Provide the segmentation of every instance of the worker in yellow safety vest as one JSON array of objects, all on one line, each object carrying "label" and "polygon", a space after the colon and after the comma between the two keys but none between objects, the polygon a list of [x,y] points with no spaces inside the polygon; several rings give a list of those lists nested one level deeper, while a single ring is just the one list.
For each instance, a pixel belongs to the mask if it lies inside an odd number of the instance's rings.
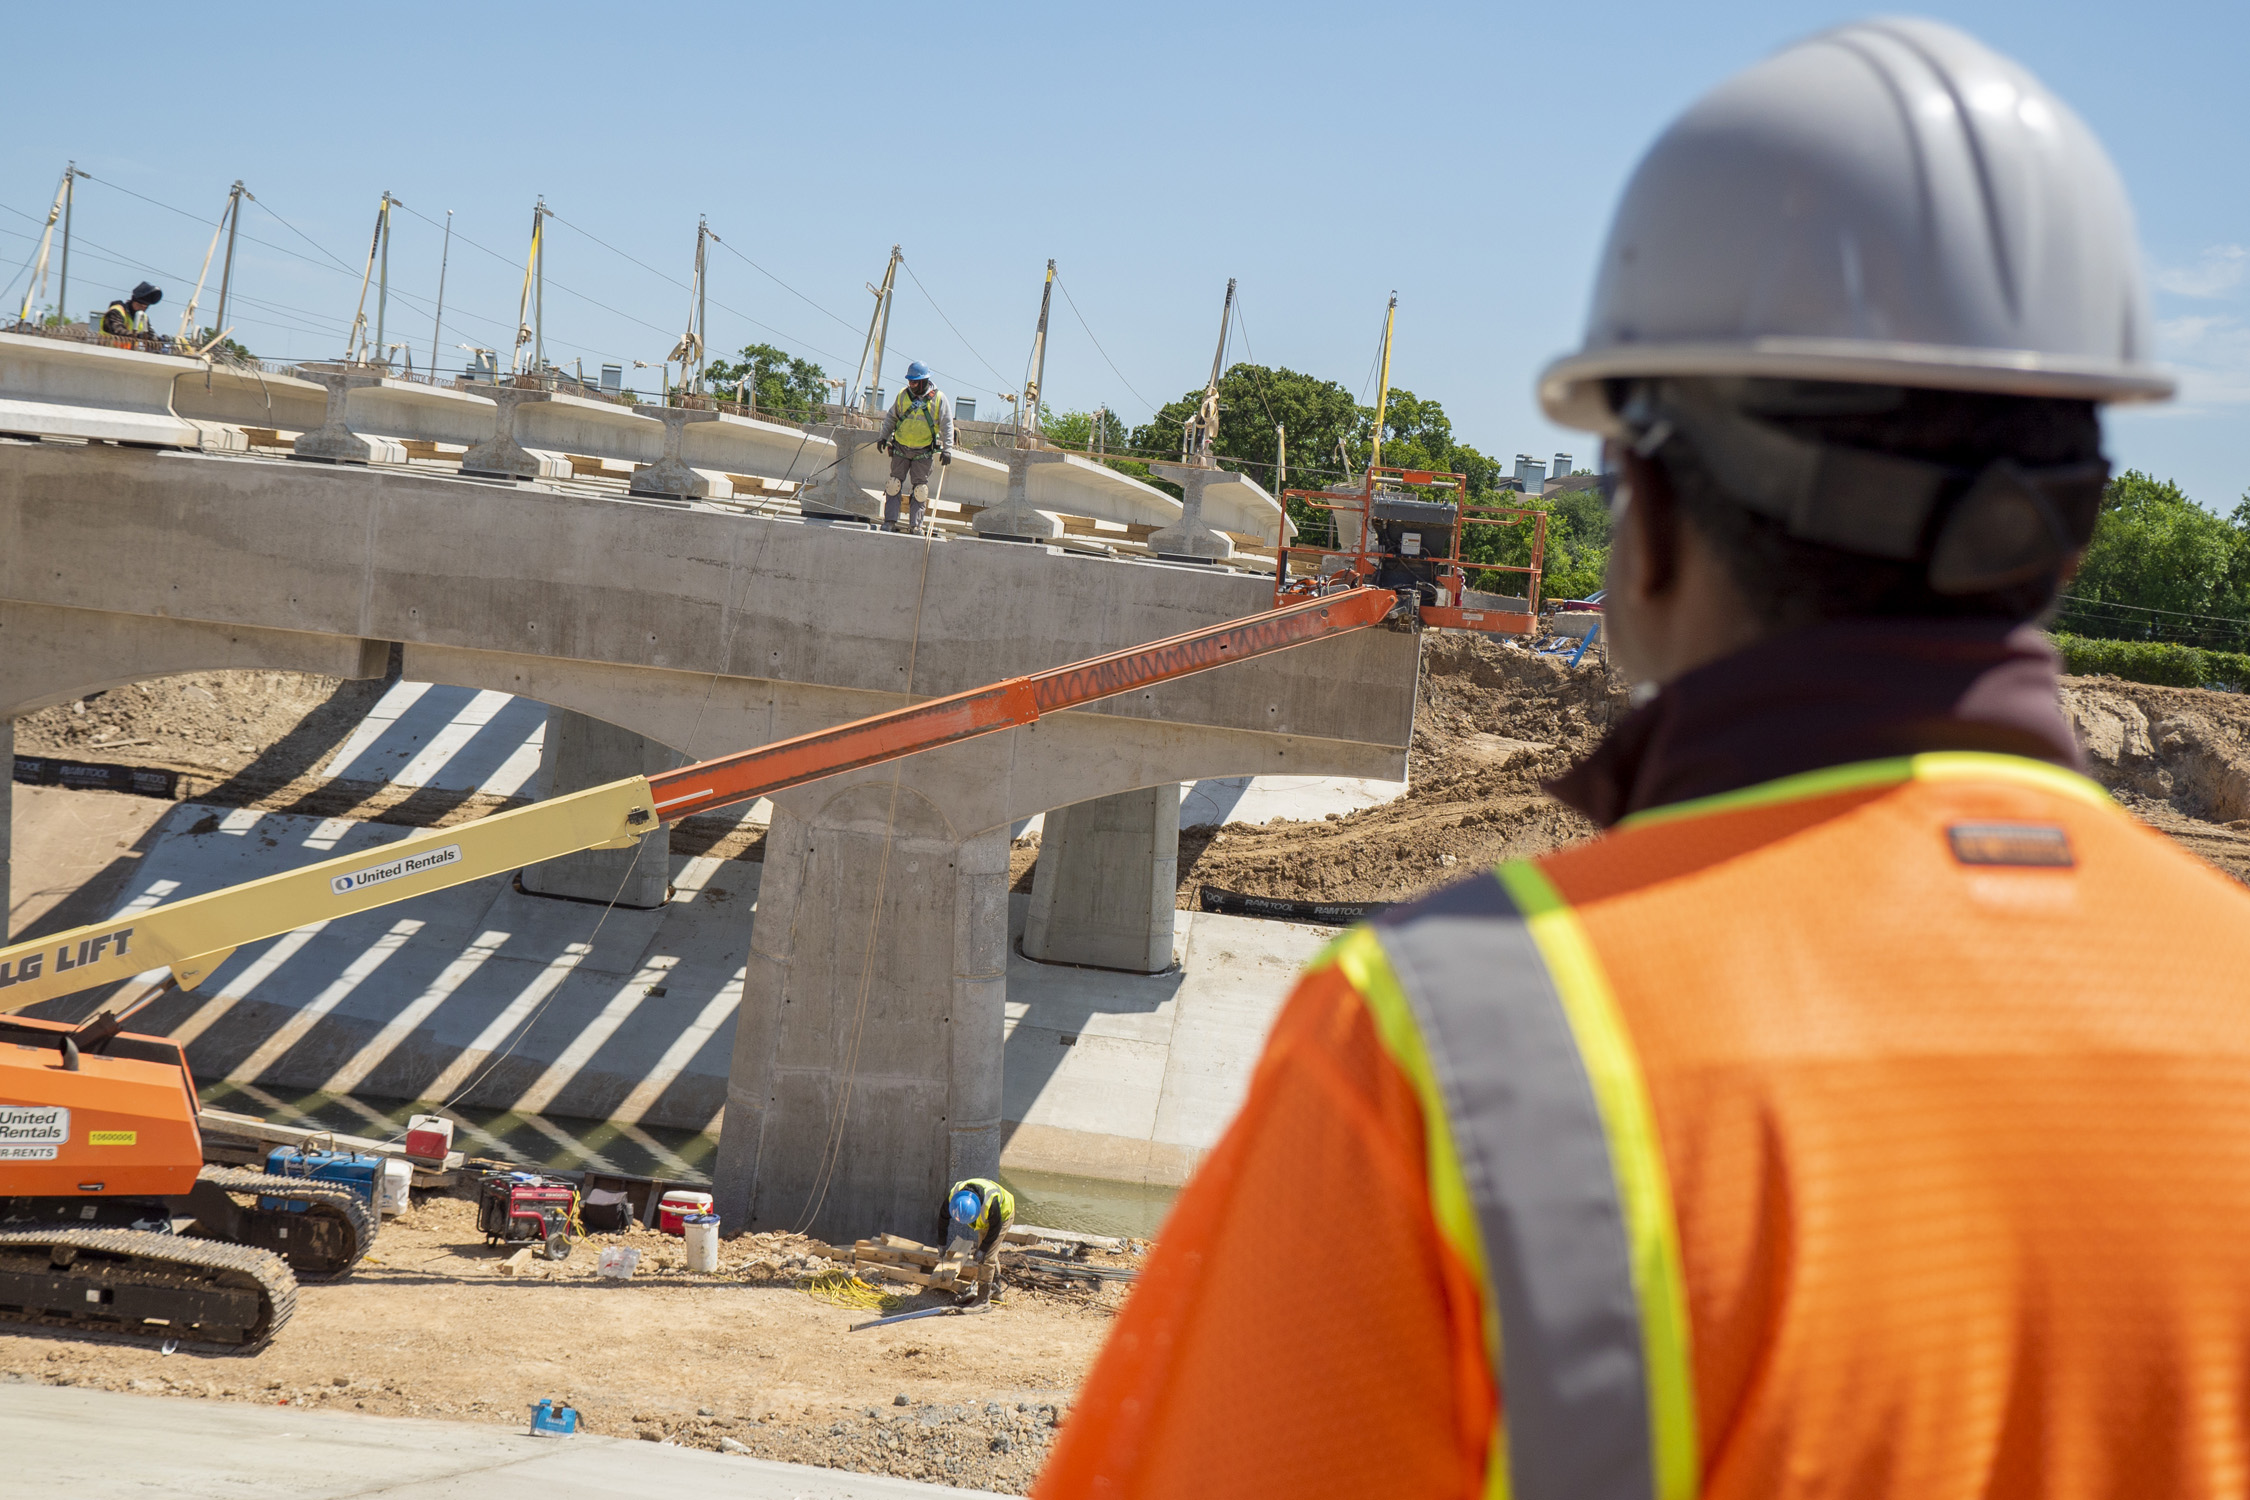
[{"label": "worker in yellow safety vest", "polygon": [[[990,1264],[1015,1216],[1015,1198],[1008,1188],[991,1179],[973,1178],[955,1182],[939,1215],[937,1242],[945,1254],[965,1253],[971,1266],[981,1268]],[[990,1300],[994,1283],[986,1279],[961,1295],[963,1303],[981,1303]]]},{"label": "worker in yellow safety vest", "polygon": [[902,498],[910,500],[908,532],[920,531],[929,499],[928,483],[933,461],[950,466],[953,442],[953,425],[950,405],[944,393],[935,387],[928,368],[921,360],[909,364],[905,387],[890,406],[878,436],[878,448],[890,456],[890,475],[886,485],[883,526],[887,530],[897,529]]},{"label": "worker in yellow safety vest", "polygon": [[143,338],[152,336],[146,310],[162,300],[163,292],[148,282],[142,281],[130,293],[111,302],[101,319],[101,332],[114,337]]},{"label": "worker in yellow safety vest", "polygon": [[[2105,1500],[2250,1494],[2250,893],[2122,809],[2085,776],[2043,623],[2092,536],[2106,487],[2101,408],[2166,397],[2124,188],[2093,133],[2030,72],[1945,24],[1889,17],[1836,28],[1770,55],[1691,106],[1629,179],[1599,266],[1583,348],[1548,367],[1538,389],[1551,419],[1602,433],[1613,512],[1604,631],[1636,704],[1552,791],[1606,831],[1540,858],[1505,862],[1341,935],[1312,965],[1275,1023],[1241,1111],[1179,1198],[1035,1489],[1035,1496],[1607,1500]],[[1311,1280],[1277,1272],[1274,1249],[1331,1242],[1346,1202],[1349,1264]]]}]

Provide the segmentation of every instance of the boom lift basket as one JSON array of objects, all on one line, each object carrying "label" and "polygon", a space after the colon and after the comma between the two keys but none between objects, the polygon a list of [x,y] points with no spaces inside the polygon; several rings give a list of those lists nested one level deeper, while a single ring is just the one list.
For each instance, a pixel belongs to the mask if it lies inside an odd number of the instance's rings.
[{"label": "boom lift basket", "polygon": [[[1277,551],[1275,606],[1369,584],[1392,590],[1415,603],[1423,626],[1529,636],[1536,630],[1546,514],[1539,510],[1483,505],[1468,500],[1466,475],[1376,466],[1366,473],[1359,492],[1288,490],[1283,495],[1331,517],[1331,545],[1285,545]],[[1478,555],[1500,540],[1496,527],[1526,527],[1530,534],[1529,565],[1488,561]],[[1523,575],[1526,594],[1514,597],[1478,589],[1503,574]]]}]

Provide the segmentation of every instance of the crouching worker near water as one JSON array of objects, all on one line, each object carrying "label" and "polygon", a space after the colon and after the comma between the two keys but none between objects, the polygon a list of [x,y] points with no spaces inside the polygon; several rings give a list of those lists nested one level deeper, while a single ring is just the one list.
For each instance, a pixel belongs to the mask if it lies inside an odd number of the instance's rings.
[{"label": "crouching worker near water", "polygon": [[[1016,1217],[1013,1193],[998,1182],[987,1179],[967,1179],[955,1184],[939,1214],[936,1242],[948,1258],[956,1253],[966,1254],[970,1266],[978,1271],[992,1265],[1004,1235]],[[990,1300],[994,1283],[987,1278],[959,1295],[965,1304],[980,1304]]]},{"label": "crouching worker near water", "polygon": [[[1844,27],[1783,50],[1709,94],[1658,142],[1632,177],[1603,255],[1584,347],[1541,377],[1550,417],[1604,434],[1615,518],[1604,623],[1639,703],[1552,792],[1605,828],[1597,839],[1481,873],[1339,936],[1302,979],[1275,1026],[1240,1113],[1178,1200],[1037,1485],[1040,1497],[1502,1497],[1518,1500],[2105,1500],[2250,1494],[2250,894],[2122,810],[2086,778],[2040,630],[2092,533],[2105,483],[2099,408],[2170,392],[2143,352],[2150,321],[2123,188],[2092,133],[2027,71],[1948,26],[1892,18]],[[1340,1184],[1349,1184],[1349,1267],[1313,1280],[1276,1273],[1275,1249],[1336,1241]]]}]

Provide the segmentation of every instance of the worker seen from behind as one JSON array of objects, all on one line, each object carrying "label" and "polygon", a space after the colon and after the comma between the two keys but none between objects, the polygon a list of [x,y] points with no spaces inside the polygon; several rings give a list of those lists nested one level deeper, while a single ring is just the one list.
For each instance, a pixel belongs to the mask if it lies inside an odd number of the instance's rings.
[{"label": "worker seen from behind", "polygon": [[[936,1240],[946,1258],[959,1254],[966,1257],[968,1265],[980,1273],[992,1264],[1005,1234],[1015,1219],[1015,1199],[1004,1185],[990,1179],[972,1178],[955,1183],[940,1211]],[[959,1295],[961,1303],[973,1305],[990,1301],[995,1281],[984,1277]]]},{"label": "worker seen from behind", "polygon": [[146,311],[162,299],[162,290],[143,280],[128,294],[112,301],[101,319],[101,332],[106,335],[129,338],[147,338],[153,336]]},{"label": "worker seen from behind", "polygon": [[888,409],[878,436],[878,448],[890,455],[890,476],[885,489],[884,529],[897,530],[902,496],[910,499],[908,532],[920,531],[928,502],[933,456],[940,465],[951,465],[954,432],[950,404],[944,393],[935,387],[926,363],[915,361],[908,365],[906,385]]},{"label": "worker seen from behind", "polygon": [[[1946,25],[1889,18],[1842,27],[1785,49],[1703,97],[1652,148],[1627,186],[1601,262],[1584,346],[1541,377],[1550,416],[1603,433],[1614,486],[1606,628],[1638,703],[1552,792],[1607,830],[1594,840],[1482,873],[1338,937],[1302,979],[1276,1025],[1239,1116],[1180,1198],[1041,1479],[1038,1495],[1577,1499],[2209,1497],[2250,1493],[2250,894],[2128,815],[2083,775],[2042,622],[2091,537],[2106,477],[2099,408],[2170,394],[2144,354],[2150,321],[2124,189],[2090,130],[2027,71]],[[1350,1261],[1314,1284],[1275,1271],[1273,1248],[1329,1242],[1348,1192]]]}]

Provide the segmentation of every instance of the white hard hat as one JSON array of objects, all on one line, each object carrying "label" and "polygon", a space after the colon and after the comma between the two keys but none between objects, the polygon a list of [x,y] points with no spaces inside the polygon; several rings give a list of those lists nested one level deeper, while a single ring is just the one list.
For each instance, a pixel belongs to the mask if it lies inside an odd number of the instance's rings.
[{"label": "white hard hat", "polygon": [[1601,382],[1616,377],[1736,376],[1874,383],[2110,402],[2167,398],[2174,382],[2145,361],[2150,317],[2127,199],[2111,162],[2088,128],[2027,71],[1954,28],[1919,19],[1878,19],[1847,25],[1795,44],[1723,83],[1679,118],[1642,160],[1625,192],[1604,250],[1582,350],[1551,363],[1538,385],[1546,412],[1561,424],[1618,434]]}]

